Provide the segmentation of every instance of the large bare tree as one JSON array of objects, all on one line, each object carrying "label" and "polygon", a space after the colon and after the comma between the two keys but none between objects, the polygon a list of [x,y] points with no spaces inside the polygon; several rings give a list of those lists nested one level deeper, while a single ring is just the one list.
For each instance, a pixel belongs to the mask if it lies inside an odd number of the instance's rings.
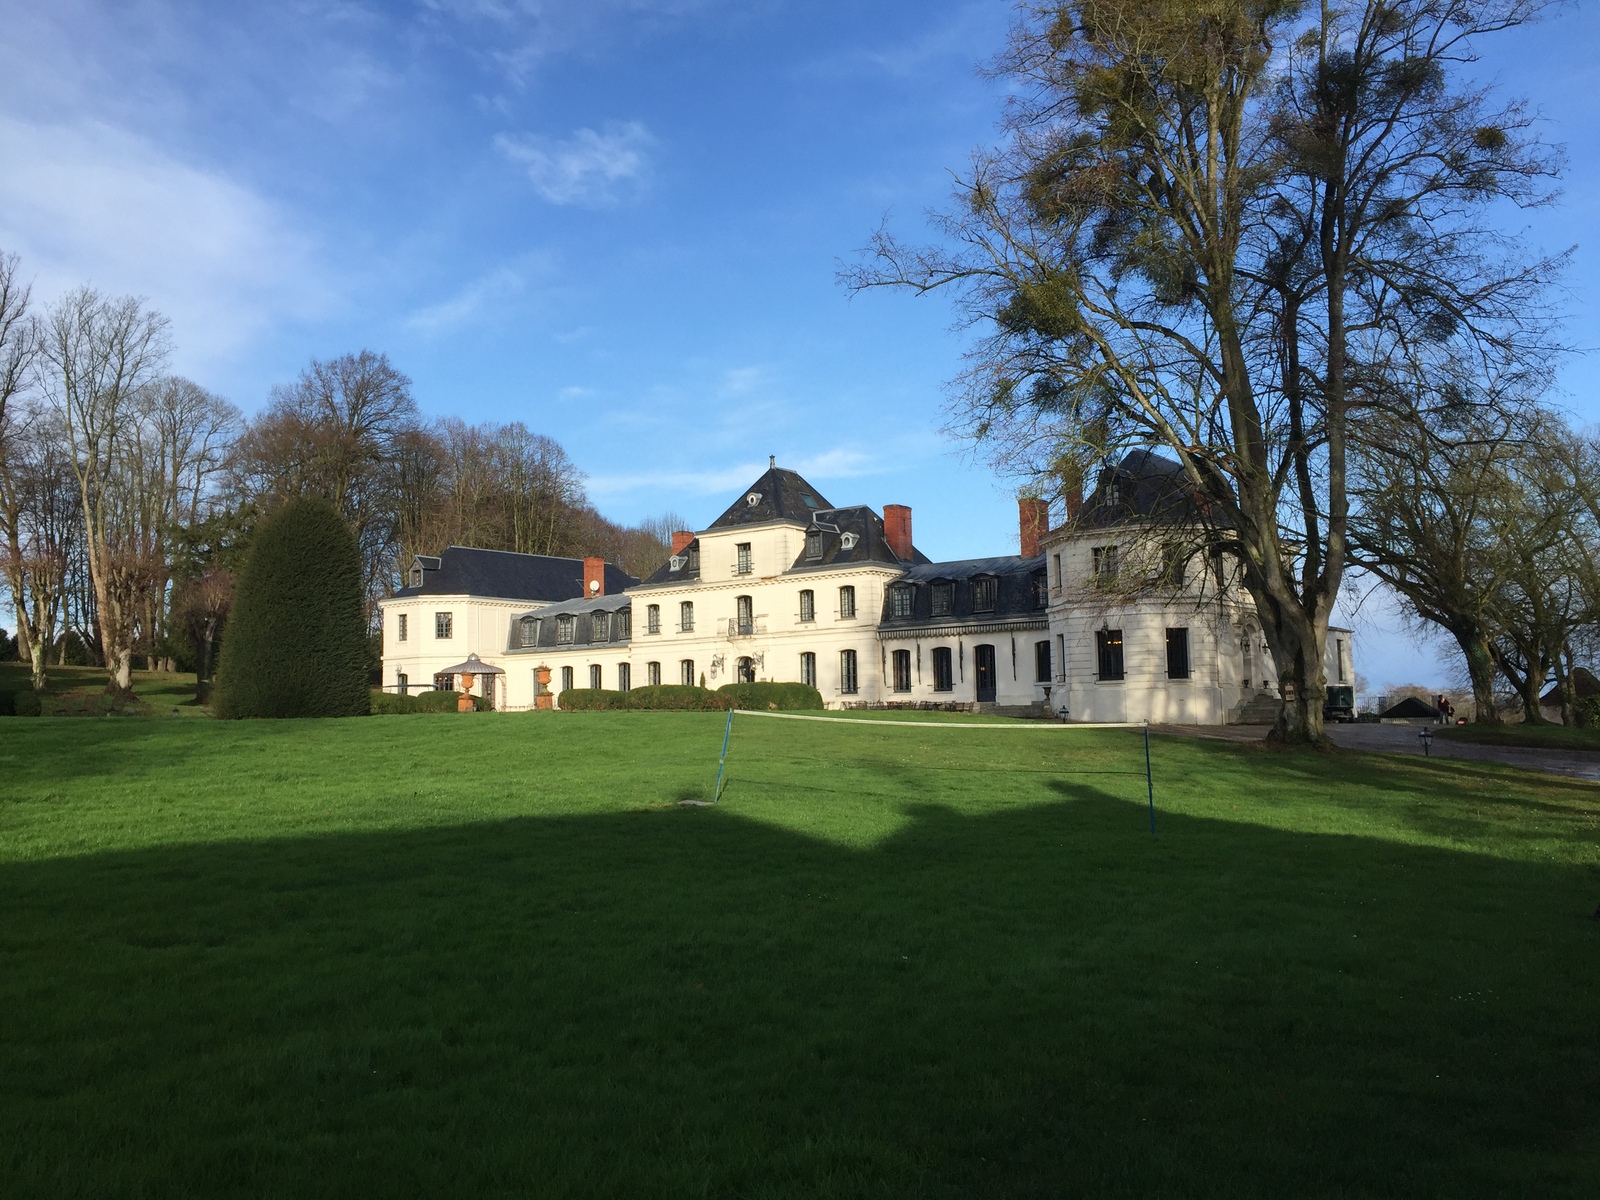
[{"label": "large bare tree", "polygon": [[881,230],[851,285],[957,290],[967,318],[983,328],[957,390],[955,426],[995,451],[999,465],[1065,491],[1081,484],[1085,466],[1136,446],[1157,446],[1179,461],[1207,522],[1209,548],[1233,556],[1260,617],[1285,703],[1274,736],[1290,742],[1321,741],[1326,629],[1348,564],[1348,454],[1367,406],[1407,406],[1405,384],[1419,359],[1477,355],[1499,362],[1544,347],[1538,288],[1554,264],[1526,262],[1480,218],[1494,202],[1536,203],[1551,163],[1521,111],[1456,78],[1479,38],[1533,17],[1538,0],[1373,0],[1347,7],[1244,0],[1085,0],[1025,7],[996,70],[1011,90],[1001,147],[979,154],[958,184],[958,208],[935,220],[944,244],[915,249]]},{"label": "large bare tree", "polygon": [[135,497],[127,476],[140,433],[142,389],[160,374],[168,353],[167,320],[134,297],[108,298],[89,288],[79,288],[63,296],[46,312],[41,329],[38,377],[65,439],[82,509],[85,536],[83,544],[110,689],[121,694],[130,693],[132,663],[140,617],[154,572],[147,547],[140,544],[131,512]]}]

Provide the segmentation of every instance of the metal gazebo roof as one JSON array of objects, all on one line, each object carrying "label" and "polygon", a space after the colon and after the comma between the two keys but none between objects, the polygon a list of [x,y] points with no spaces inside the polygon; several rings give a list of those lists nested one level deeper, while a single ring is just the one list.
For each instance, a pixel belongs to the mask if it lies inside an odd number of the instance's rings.
[{"label": "metal gazebo roof", "polygon": [[467,660],[462,663],[440,670],[436,674],[445,675],[460,675],[464,674],[485,675],[491,675],[504,674],[503,669],[482,662],[476,654],[470,654]]}]

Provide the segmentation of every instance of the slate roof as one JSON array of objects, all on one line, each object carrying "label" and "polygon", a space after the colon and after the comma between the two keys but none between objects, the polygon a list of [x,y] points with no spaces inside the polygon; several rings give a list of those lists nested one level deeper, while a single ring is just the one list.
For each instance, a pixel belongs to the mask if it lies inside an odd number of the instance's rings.
[{"label": "slate roof", "polygon": [[[585,646],[629,644],[631,631],[631,600],[626,595],[609,595],[557,603],[515,616],[510,622],[507,647],[511,651],[559,649],[564,651]],[[559,623],[557,617],[572,616],[573,639],[569,642],[557,642]],[[530,645],[523,643],[523,620],[530,617],[536,622],[537,642]],[[606,618],[603,636],[597,640],[594,636],[594,619],[597,613]],[[615,614],[627,613],[627,633],[623,633],[624,622],[615,619]]]},{"label": "slate roof", "polygon": [[[814,514],[812,522],[821,534],[821,557],[811,558],[804,546],[789,571],[801,571],[873,562],[896,566],[904,561],[897,557],[887,542],[882,517],[866,505],[838,509],[823,509]],[[913,547],[912,563],[928,563],[928,558]],[[853,545],[846,549],[845,534],[853,534]]]},{"label": "slate roof", "polygon": [[1421,718],[1436,719],[1440,714],[1437,708],[1415,697],[1406,697],[1380,714],[1381,718]]},{"label": "slate roof", "polygon": [[796,472],[772,466],[757,480],[711,525],[710,529],[724,529],[782,521],[809,525],[813,512],[831,508],[829,502]]},{"label": "slate roof", "polygon": [[[1036,583],[1046,569],[1043,554],[1029,557],[1006,556],[942,562],[925,562],[911,568],[887,587],[880,626],[885,634],[895,631],[922,632],[938,627],[1026,622],[1043,626],[1047,616]],[[992,575],[997,581],[996,603],[992,611],[977,612],[974,607],[974,578]],[[914,587],[911,617],[893,617],[893,589],[906,586]],[[950,613],[936,616],[932,612],[934,584],[953,584]]]},{"label": "slate roof", "polygon": [[1125,455],[1119,464],[1103,469],[1092,494],[1087,499],[1074,525],[1083,528],[1112,526],[1135,518],[1174,521],[1193,519],[1199,515],[1187,480],[1179,463],[1149,450],[1134,450]]},{"label": "slate roof", "polygon": [[[677,584],[696,581],[700,578],[699,559],[699,543],[697,537],[644,580],[643,585]],[[674,570],[674,559],[679,564]]]},{"label": "slate roof", "polygon": [[[420,587],[405,586],[392,593],[395,599],[417,596],[466,594],[478,596],[544,602],[582,597],[584,580],[582,559],[534,555],[450,545],[440,556],[416,556],[414,564],[424,567],[424,580]],[[607,594],[618,593],[640,581],[608,562],[603,570]]]}]

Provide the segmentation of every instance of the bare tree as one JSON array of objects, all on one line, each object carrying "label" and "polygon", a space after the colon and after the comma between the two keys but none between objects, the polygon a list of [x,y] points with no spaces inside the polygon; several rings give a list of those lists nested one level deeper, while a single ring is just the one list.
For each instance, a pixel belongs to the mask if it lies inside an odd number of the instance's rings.
[{"label": "bare tree", "polygon": [[1136,446],[1160,446],[1180,463],[1207,522],[1209,549],[1233,556],[1261,619],[1285,702],[1274,736],[1289,741],[1321,741],[1326,628],[1347,566],[1348,453],[1367,405],[1406,403],[1390,374],[1420,358],[1479,355],[1500,362],[1544,346],[1537,289],[1554,264],[1516,262],[1515,249],[1476,221],[1491,202],[1534,203],[1551,164],[1516,105],[1494,108],[1483,91],[1452,84],[1451,73],[1472,60],[1472,40],[1531,18],[1537,0],[1371,0],[1346,8],[1228,2],[1199,9],[1181,0],[1081,0],[1028,6],[996,71],[1012,86],[1003,147],[979,154],[958,187],[958,209],[936,221],[950,248],[910,249],[880,230],[852,287],[956,288],[969,318],[990,331],[975,344],[955,409],[955,427],[993,449],[1004,470],[1038,474],[1041,489],[1080,487],[1088,464]]},{"label": "bare tree", "polygon": [[62,297],[47,313],[42,326],[39,375],[45,394],[65,435],[82,508],[85,534],[83,547],[93,594],[100,642],[112,690],[125,694],[131,690],[131,670],[139,619],[154,571],[147,550],[130,531],[130,495],[125,474],[137,441],[141,389],[159,374],[168,354],[167,320],[131,296],[112,300],[91,289],[79,288]]}]

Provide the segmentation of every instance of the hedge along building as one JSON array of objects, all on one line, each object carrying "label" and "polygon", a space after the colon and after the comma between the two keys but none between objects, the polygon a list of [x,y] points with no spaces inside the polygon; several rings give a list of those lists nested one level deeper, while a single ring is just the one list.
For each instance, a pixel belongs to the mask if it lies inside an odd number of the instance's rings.
[{"label": "hedge along building", "polygon": [[[401,693],[432,688],[454,688],[460,682],[447,671],[475,654],[486,663],[504,670],[508,628],[520,614],[586,595],[607,595],[618,601],[624,588],[638,579],[597,558],[564,558],[451,546],[438,556],[417,556],[408,569],[406,585],[381,604],[384,690]],[[493,675],[494,707],[526,707],[518,680]]]},{"label": "hedge along building", "polygon": [[[1067,524],[1041,537],[1049,577],[1049,625],[1055,674],[1052,707],[1072,720],[1091,722],[1149,721],[1188,724],[1271,723],[1280,707],[1272,661],[1253,603],[1224,558],[1206,554],[1201,547],[1200,520],[1179,464],[1148,451],[1135,451],[1103,470],[1087,503],[1069,502]],[[1330,626],[1324,658],[1329,686],[1353,684],[1352,631]]]}]

